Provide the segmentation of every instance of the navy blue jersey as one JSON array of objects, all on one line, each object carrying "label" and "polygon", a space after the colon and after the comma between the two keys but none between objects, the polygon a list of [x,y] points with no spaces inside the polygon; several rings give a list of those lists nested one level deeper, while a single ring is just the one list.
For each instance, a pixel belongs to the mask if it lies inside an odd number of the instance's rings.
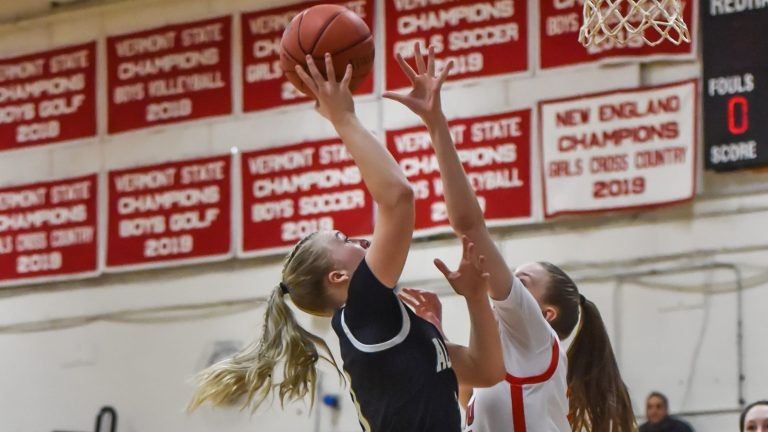
[{"label": "navy blue jersey", "polygon": [[383,432],[459,432],[462,426],[457,399],[458,385],[441,335],[433,325],[417,316],[398,299],[393,289],[387,287],[378,280],[363,260],[351,278],[347,304],[333,315],[332,325],[339,338],[344,370],[350,381],[352,398],[357,407],[361,425],[364,431]]}]

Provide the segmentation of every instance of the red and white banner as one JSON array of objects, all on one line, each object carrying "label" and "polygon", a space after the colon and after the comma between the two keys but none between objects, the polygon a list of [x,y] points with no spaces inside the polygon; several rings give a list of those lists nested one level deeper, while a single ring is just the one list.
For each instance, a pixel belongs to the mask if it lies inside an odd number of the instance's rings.
[{"label": "red and white banner", "polygon": [[107,270],[118,270],[136,268],[147,268],[224,259],[231,255],[231,180],[231,156],[220,156],[209,158],[183,161],[109,172],[108,181],[108,229],[106,263]]},{"label": "red and white banner", "polygon": [[[451,121],[449,125],[456,148],[470,182],[475,190],[486,220],[491,225],[509,224],[512,220],[531,219],[530,151],[531,145],[530,123],[531,110],[513,112]],[[423,126],[387,132],[387,146],[413,186],[416,197],[416,231],[421,234],[450,231],[446,206],[443,200],[443,186],[436,157],[432,148],[429,134]]]},{"label": "red and white banner", "polygon": [[453,59],[454,65],[451,74],[453,80],[529,71],[529,50],[527,0],[497,0],[490,2],[485,0],[445,1],[389,0],[386,4],[385,26],[386,86],[388,90],[404,88],[411,85],[393,56],[398,52],[412,62],[414,42],[419,42],[424,49],[430,45],[435,46],[438,71],[449,61]]},{"label": "red and white banner", "polygon": [[94,175],[39,183],[0,189],[0,286],[86,277],[98,273],[98,176]]},{"label": "red and white banner", "polygon": [[[323,3],[342,5],[359,15],[374,33],[375,16],[374,0],[319,1],[303,2],[290,6],[257,11],[241,14],[243,75],[243,108],[244,112],[262,110],[311,100],[301,93],[284,77],[280,62],[280,41],[284,30],[293,18],[302,11],[312,6]],[[355,94],[370,94],[373,90],[374,68],[367,79],[356,89]]]},{"label": "red and white banner", "polygon": [[95,70],[96,64],[96,42],[0,60],[0,150],[5,150],[94,136],[96,132]]},{"label": "red and white banner", "polygon": [[545,216],[657,206],[689,200],[694,196],[697,138],[696,114],[697,106],[697,80],[661,86],[619,91],[540,102],[540,133]]},{"label": "red and white banner", "polygon": [[176,122],[232,113],[231,66],[231,17],[227,16],[197,22],[172,25],[125,35],[115,36],[107,38],[108,110],[108,132],[112,133]]},{"label": "red and white banner", "polygon": [[[646,62],[660,60],[688,60],[695,57],[695,41],[698,36],[695,28],[697,17],[697,1],[681,0],[683,7],[683,18],[689,29],[691,36],[691,43],[683,43],[676,45],[669,41],[665,41],[655,46],[648,45],[641,37],[631,36],[623,47],[612,40],[606,40],[599,44],[588,48],[583,47],[578,40],[579,32],[583,20],[582,16],[584,0],[539,0],[539,12],[540,68],[545,70],[555,68],[599,61],[621,61],[632,60]],[[649,29],[646,34],[655,41],[658,35],[654,29]],[[631,2],[624,2],[625,6]]]},{"label": "red and white banner", "polygon": [[242,223],[240,247],[241,255],[262,255],[285,250],[307,235],[320,230],[339,230],[351,237],[371,235],[373,228],[373,201],[364,184],[359,170],[339,139],[333,139],[245,153],[241,155],[242,194]]}]

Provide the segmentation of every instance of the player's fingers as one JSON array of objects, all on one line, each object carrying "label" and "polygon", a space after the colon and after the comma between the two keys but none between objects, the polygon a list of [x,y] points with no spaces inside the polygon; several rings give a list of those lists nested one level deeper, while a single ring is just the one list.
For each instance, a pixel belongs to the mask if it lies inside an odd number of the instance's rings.
[{"label": "player's fingers", "polygon": [[468,259],[468,247],[470,242],[469,238],[465,235],[461,235],[462,247],[462,259]]},{"label": "player's fingers", "polygon": [[467,246],[466,261],[472,266],[476,268],[477,266],[477,257],[475,244],[473,242],[469,242]]},{"label": "player's fingers", "polygon": [[310,74],[317,84],[318,86],[326,81],[320,72],[316,65],[314,60],[311,55],[306,55],[306,61]]},{"label": "player's fingers", "polygon": [[399,52],[395,56],[397,61],[401,68],[408,78],[412,84],[415,83],[416,77],[416,73],[413,69],[405,60]]},{"label": "player's fingers", "polygon": [[426,68],[421,48],[421,44],[417,41],[414,45],[414,54],[416,62],[417,70],[418,74],[423,74],[426,72]]},{"label": "player's fingers", "polygon": [[325,64],[327,80],[330,82],[337,83],[333,61],[330,53],[325,53],[324,60],[325,60]]},{"label": "player's fingers", "polygon": [[425,302],[431,305],[436,306],[440,306],[440,301],[438,297],[435,293],[431,292],[425,291],[423,295],[424,295]]},{"label": "player's fingers", "polygon": [[441,85],[446,81],[448,76],[454,65],[454,62],[455,61],[451,60],[447,63],[446,63],[441,72],[438,78],[438,84]]},{"label": "player's fingers", "polygon": [[405,287],[403,287],[402,286],[401,291],[405,292],[409,294],[417,294],[425,291],[415,288]]},{"label": "player's fingers", "polygon": [[435,75],[435,50],[433,45],[430,45],[428,49],[428,53],[427,72],[430,77],[434,77]]},{"label": "player's fingers", "polygon": [[317,94],[317,85],[313,79],[306,72],[300,65],[295,65],[295,71],[301,80],[307,87],[311,89],[313,93]]},{"label": "player's fingers", "polygon": [[428,301],[425,295],[425,294],[429,292],[418,289],[408,288],[407,287],[406,293],[414,299],[420,304],[425,304],[423,303],[429,302]]},{"label": "player's fingers", "polygon": [[485,273],[485,257],[482,255],[480,255],[477,260],[476,264],[475,265],[476,269],[481,273]]},{"label": "player's fingers", "polygon": [[414,308],[418,308],[419,307],[419,303],[415,301],[411,298],[401,293],[402,294],[398,294],[398,297],[405,303]]},{"label": "player's fingers", "polygon": [[345,88],[348,88],[352,77],[353,69],[352,65],[348,64],[345,71],[344,77],[343,77],[341,82],[341,86]]},{"label": "player's fingers", "polygon": [[418,289],[413,289],[414,295],[423,304],[428,303],[429,301],[427,296],[430,292]]},{"label": "player's fingers", "polygon": [[407,96],[406,95],[402,95],[394,92],[385,92],[381,97],[386,98],[400,103],[404,105],[407,98]]},{"label": "player's fingers", "polygon": [[446,264],[441,260],[436,258],[435,260],[434,258],[434,264],[441,273],[448,279],[451,272],[448,268]]},{"label": "player's fingers", "polygon": [[437,295],[434,292],[422,290],[419,290],[421,295],[426,299],[429,300],[433,300],[437,299]]}]

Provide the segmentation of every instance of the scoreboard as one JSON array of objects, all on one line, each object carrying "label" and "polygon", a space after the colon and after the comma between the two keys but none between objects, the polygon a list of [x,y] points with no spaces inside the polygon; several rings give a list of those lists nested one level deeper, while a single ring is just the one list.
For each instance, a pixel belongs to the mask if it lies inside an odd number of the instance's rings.
[{"label": "scoreboard", "polygon": [[768,0],[703,0],[701,6],[703,45],[703,97],[705,153],[705,163],[708,170],[724,171],[768,165]]}]

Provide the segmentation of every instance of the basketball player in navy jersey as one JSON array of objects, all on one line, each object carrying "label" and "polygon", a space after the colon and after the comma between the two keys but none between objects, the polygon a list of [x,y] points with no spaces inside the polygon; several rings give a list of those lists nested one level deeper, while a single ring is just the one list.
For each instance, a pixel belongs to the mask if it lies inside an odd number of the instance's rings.
[{"label": "basketball player in navy jersey", "polygon": [[[558,267],[546,262],[524,264],[512,273],[497,248],[485,224],[483,213],[473,189],[464,172],[441,106],[440,90],[449,64],[440,76],[436,76],[434,48],[430,47],[426,63],[418,43],[414,48],[416,71],[397,54],[399,65],[414,87],[409,94],[386,93],[384,97],[400,102],[422,118],[429,132],[440,170],[449,221],[455,233],[473,238],[480,254],[486,257],[490,275],[489,290],[500,332],[506,372],[505,380],[490,388],[476,389],[467,408],[467,431],[480,432],[514,431],[546,432],[587,431],[594,432],[630,432],[636,429],[635,419],[627,390],[621,378],[603,322],[595,305],[580,294],[574,282]],[[421,314],[439,325],[439,301],[433,294],[410,290],[408,302]],[[579,323],[579,329],[568,351],[563,348],[561,341],[571,335]]]},{"label": "basketball player in navy jersey", "polygon": [[[199,388],[191,404],[192,409],[205,401],[222,404],[240,401],[255,408],[275,388],[282,401],[313,396],[316,379],[316,362],[322,357],[336,365],[325,341],[299,326],[283,297],[289,296],[297,307],[313,315],[332,316],[333,328],[339,338],[344,372],[350,381],[351,393],[363,431],[388,432],[455,432],[461,429],[461,421],[457,398],[457,379],[475,386],[491,386],[503,378],[504,372],[499,335],[487,298],[488,274],[484,272],[484,258],[474,252],[475,247],[466,236],[462,238],[464,252],[458,269],[452,272],[439,259],[434,262],[457,293],[466,298],[473,333],[468,347],[446,344],[436,327],[417,316],[399,300],[394,291],[408,254],[414,226],[414,196],[410,185],[394,159],[356,117],[353,100],[348,86],[352,70],[349,66],[341,83],[336,83],[331,57],[326,55],[326,68],[329,80],[322,76],[311,57],[307,57],[310,74],[297,66],[296,72],[317,97],[316,110],[332,123],[361,172],[364,181],[378,207],[372,242],[349,238],[340,231],[317,232],[302,239],[284,261],[281,283],[273,289],[265,311],[265,325],[261,340],[231,358],[203,371]],[[273,374],[277,362],[285,361],[281,382]]]}]

